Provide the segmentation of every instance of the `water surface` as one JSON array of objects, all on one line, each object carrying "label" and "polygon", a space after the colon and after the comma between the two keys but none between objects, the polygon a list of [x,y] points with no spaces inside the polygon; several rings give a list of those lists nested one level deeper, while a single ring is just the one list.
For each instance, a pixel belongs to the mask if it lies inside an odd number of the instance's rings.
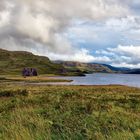
[{"label": "water surface", "polygon": [[84,77],[78,77],[80,76],[74,77],[62,77],[58,77],[58,79],[63,79],[74,80],[71,82],[65,84],[72,85],[109,85],[111,84],[124,85],[138,87],[140,87],[140,75],[136,74],[115,74],[99,73],[96,73],[92,74],[88,74]]}]

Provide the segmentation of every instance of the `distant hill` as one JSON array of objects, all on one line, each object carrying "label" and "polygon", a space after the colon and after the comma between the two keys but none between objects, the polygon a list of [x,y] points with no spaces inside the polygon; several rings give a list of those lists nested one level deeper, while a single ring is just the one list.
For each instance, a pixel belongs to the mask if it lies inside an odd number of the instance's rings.
[{"label": "distant hill", "polygon": [[106,64],[102,64],[102,65],[107,67],[113,71],[122,73],[126,73],[126,72],[131,70],[131,69],[124,67],[116,67]]},{"label": "distant hill", "polygon": [[28,52],[20,51],[9,51],[1,49],[0,50],[0,75],[3,74],[21,74],[22,69],[26,67],[32,68],[36,68],[37,69],[39,74],[46,74],[69,75],[81,75],[81,73],[75,72],[71,72],[64,68],[64,66],[60,64],[57,64],[49,60],[49,58],[42,56],[38,56]]},{"label": "distant hill", "polygon": [[128,70],[127,74],[140,74],[140,69],[133,69],[129,71]]},{"label": "distant hill", "polygon": [[36,68],[39,74],[52,74],[59,75],[78,76],[84,76],[85,74],[97,72],[108,73],[123,73],[136,74],[140,74],[140,69],[133,69],[125,68],[121,67],[121,68],[110,66],[112,65],[93,63],[85,63],[69,61],[52,61],[47,57],[35,55],[31,53],[23,51],[9,51],[1,49],[0,50],[0,75],[7,74],[21,74],[22,69],[27,67],[32,68]]},{"label": "distant hill", "polygon": [[99,72],[110,73],[114,73],[115,71],[111,69],[107,66],[101,64],[93,63],[85,63],[70,61],[55,61],[55,63],[60,64],[61,64],[67,69],[75,71],[78,70],[76,71],[80,71],[84,73],[88,73]]},{"label": "distant hill", "polygon": [[96,72],[107,73],[122,73],[126,74],[128,73],[132,74],[130,73],[135,73],[139,74],[140,73],[140,69],[134,70],[136,69],[131,69],[124,67],[115,67],[107,64],[91,63],[85,63],[70,61],[55,61],[55,63],[60,64],[61,64],[67,69],[80,71],[84,73],[92,73]]}]

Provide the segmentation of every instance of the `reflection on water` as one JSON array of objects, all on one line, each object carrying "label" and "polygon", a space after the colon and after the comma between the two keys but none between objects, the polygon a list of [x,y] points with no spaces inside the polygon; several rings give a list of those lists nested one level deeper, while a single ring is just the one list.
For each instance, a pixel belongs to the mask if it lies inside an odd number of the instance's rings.
[{"label": "reflection on water", "polygon": [[[115,74],[99,73],[95,73],[93,74],[89,74],[84,77],[58,77],[58,79],[65,79],[72,80],[74,81],[66,84],[70,85],[105,85],[114,84],[125,85],[137,87],[140,87],[140,75],[130,74]],[[57,82],[56,84],[58,84]]]}]

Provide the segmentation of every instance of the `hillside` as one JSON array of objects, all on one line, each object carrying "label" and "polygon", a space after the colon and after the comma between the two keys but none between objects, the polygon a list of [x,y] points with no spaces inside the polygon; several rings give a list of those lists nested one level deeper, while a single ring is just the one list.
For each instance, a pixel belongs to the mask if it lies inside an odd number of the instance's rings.
[{"label": "hillside", "polygon": [[61,64],[67,69],[75,71],[73,70],[75,70],[79,71],[78,70],[85,73],[101,72],[110,73],[114,73],[115,71],[106,66],[102,64],[90,63],[83,63],[79,62],[67,61],[57,61],[54,63]]},{"label": "hillside", "polygon": [[131,70],[130,68],[122,67],[116,67],[106,64],[101,64],[106,67],[107,67],[113,71],[120,73],[126,73]]},{"label": "hillside", "polygon": [[57,75],[78,76],[84,76],[84,74],[89,73],[97,72],[112,73],[135,73],[139,73],[139,70],[133,70],[126,68],[119,68],[111,66],[112,65],[93,63],[85,63],[70,61],[51,61],[48,57],[40,56],[35,55],[29,52],[21,51],[9,51],[1,49],[0,50],[0,73],[1,75],[5,74],[9,74],[9,75],[13,74],[20,75],[23,68],[36,68],[39,74],[53,74]]},{"label": "hillside", "polygon": [[132,69],[132,70],[125,72],[128,74],[140,74],[140,69]]},{"label": "hillside", "polygon": [[33,55],[32,53],[21,51],[9,51],[1,49],[0,50],[0,73],[3,74],[21,74],[21,70],[26,67],[35,68],[37,69],[39,74],[63,74],[64,71],[67,72],[64,67],[60,64],[55,64],[49,60],[49,58],[41,56]]}]

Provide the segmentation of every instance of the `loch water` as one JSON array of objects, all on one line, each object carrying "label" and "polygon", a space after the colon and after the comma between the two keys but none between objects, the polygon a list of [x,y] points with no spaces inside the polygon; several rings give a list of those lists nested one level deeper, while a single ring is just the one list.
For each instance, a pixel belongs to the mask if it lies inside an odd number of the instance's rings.
[{"label": "loch water", "polygon": [[123,85],[136,87],[140,87],[140,75],[136,74],[117,74],[101,73],[96,73],[92,74],[87,74],[86,76],[80,77],[78,76],[74,77],[76,76],[64,77],[61,76],[56,78],[60,79],[64,79],[73,80],[72,82],[67,83],[67,85],[113,85],[111,84],[116,85],[116,84],[119,85]]}]

